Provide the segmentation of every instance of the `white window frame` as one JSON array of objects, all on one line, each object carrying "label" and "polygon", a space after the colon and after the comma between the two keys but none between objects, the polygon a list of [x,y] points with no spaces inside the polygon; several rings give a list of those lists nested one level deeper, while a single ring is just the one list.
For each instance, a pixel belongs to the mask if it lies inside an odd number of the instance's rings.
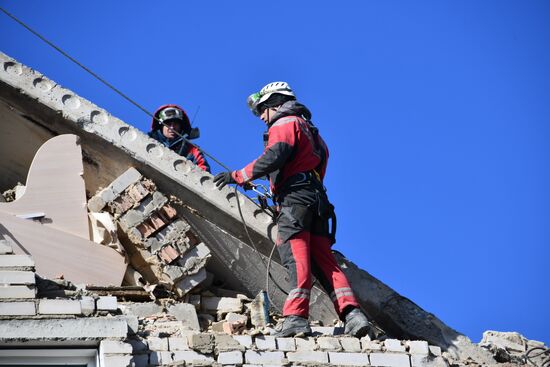
[{"label": "white window frame", "polygon": [[0,349],[0,366],[35,365],[86,365],[86,367],[99,367],[98,349],[55,349]]}]

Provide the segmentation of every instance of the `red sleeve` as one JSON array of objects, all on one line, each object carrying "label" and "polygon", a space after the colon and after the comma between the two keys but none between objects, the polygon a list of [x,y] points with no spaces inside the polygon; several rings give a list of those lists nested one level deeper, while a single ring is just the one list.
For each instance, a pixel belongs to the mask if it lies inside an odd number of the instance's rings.
[{"label": "red sleeve", "polygon": [[193,155],[195,160],[195,164],[201,168],[203,170],[207,172],[210,172],[210,167],[202,152],[197,148],[194,145],[191,150],[191,152]]},{"label": "red sleeve", "polygon": [[233,171],[232,176],[238,185],[242,185],[250,181],[266,175],[282,167],[291,155],[293,151],[296,140],[297,117],[286,117],[277,121],[270,128],[268,132],[268,143],[261,156],[244,167],[241,170]]}]

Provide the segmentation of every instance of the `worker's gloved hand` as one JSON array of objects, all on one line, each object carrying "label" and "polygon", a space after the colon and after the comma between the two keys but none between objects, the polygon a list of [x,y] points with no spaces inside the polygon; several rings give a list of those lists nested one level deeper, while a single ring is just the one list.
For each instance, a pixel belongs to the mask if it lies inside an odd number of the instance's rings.
[{"label": "worker's gloved hand", "polygon": [[231,174],[231,172],[223,172],[216,175],[213,180],[217,188],[220,189],[227,185],[228,184],[232,184],[236,183]]}]

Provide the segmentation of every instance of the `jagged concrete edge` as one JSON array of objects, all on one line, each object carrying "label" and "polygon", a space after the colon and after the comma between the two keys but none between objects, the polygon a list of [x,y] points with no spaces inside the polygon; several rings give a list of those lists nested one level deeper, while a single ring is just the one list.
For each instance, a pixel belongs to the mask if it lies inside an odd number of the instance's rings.
[{"label": "jagged concrete edge", "polygon": [[[241,221],[234,191],[229,186],[219,191],[212,182],[213,177],[182,157],[162,145],[139,130],[127,124],[91,102],[79,96],[70,90],[59,85],[42,74],[22,64],[5,54],[0,52],[0,80],[30,96],[38,103],[61,113],[65,119],[74,123],[75,127],[96,135],[128,153],[135,159],[167,176],[201,199],[214,205],[223,213],[240,222]],[[271,218],[260,209],[239,193],[238,195],[243,215],[248,226],[262,236],[272,235],[274,228],[269,226]]]}]

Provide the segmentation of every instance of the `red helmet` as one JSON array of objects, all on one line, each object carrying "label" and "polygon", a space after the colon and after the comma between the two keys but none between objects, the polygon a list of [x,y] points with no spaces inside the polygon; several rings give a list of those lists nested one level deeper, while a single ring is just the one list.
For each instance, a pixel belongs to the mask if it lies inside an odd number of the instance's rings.
[{"label": "red helmet", "polygon": [[168,104],[159,107],[154,114],[154,118],[152,119],[151,130],[156,130],[160,129],[163,125],[159,122],[164,122],[173,119],[179,119],[182,123],[182,131],[188,134],[191,129],[190,121],[185,111],[180,106],[173,104]]}]

